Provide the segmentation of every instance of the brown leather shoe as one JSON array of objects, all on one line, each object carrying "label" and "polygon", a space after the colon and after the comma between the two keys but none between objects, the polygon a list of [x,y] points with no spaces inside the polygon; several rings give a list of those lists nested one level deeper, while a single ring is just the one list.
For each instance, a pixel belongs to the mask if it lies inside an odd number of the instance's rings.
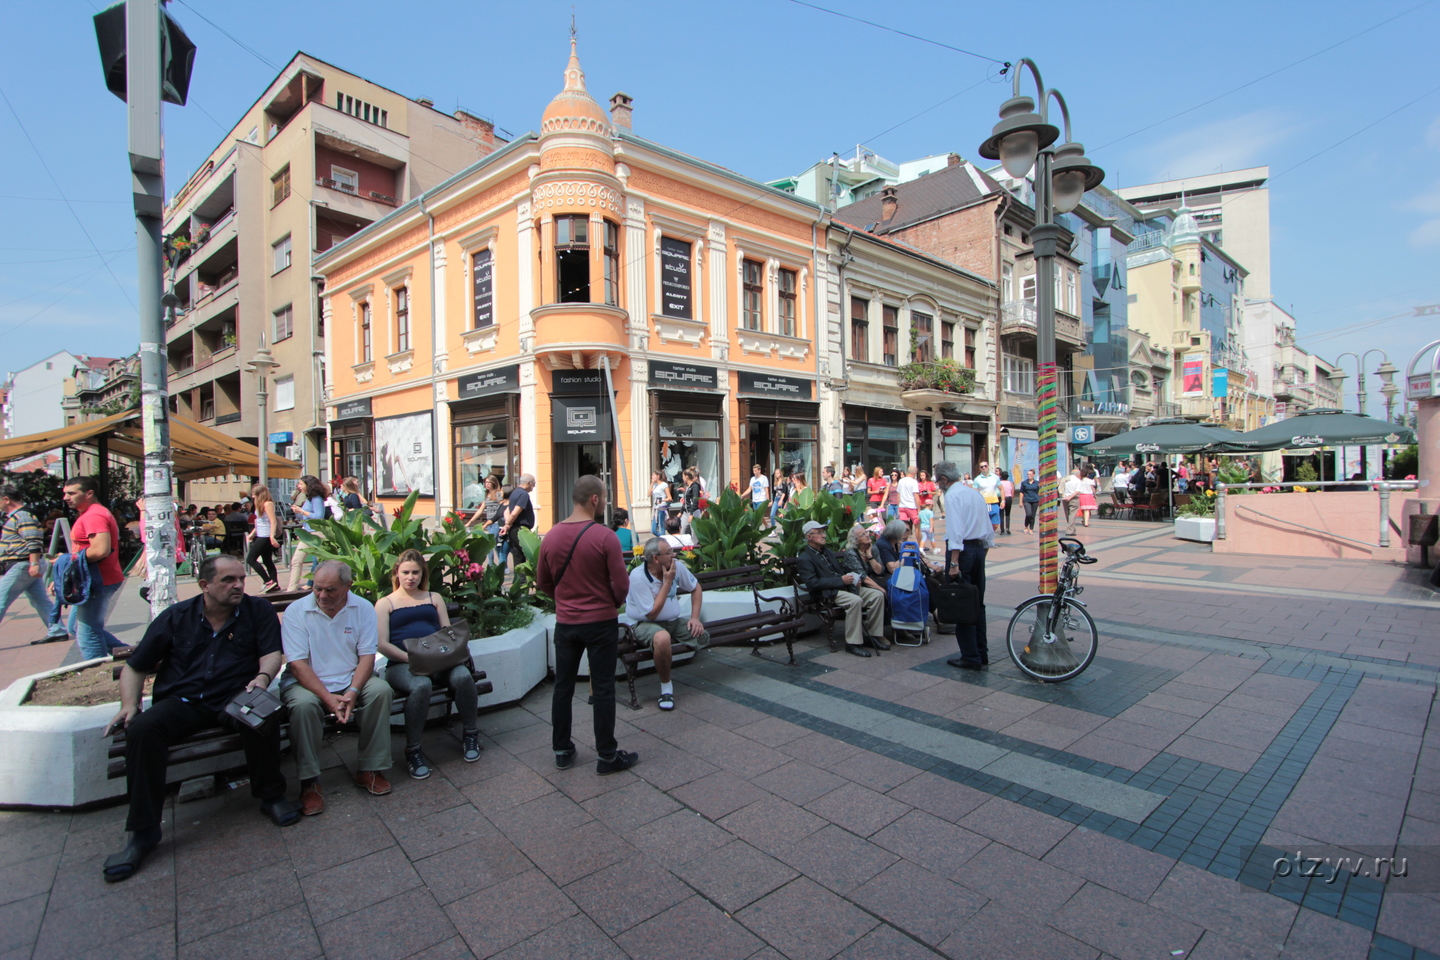
[{"label": "brown leather shoe", "polygon": [[356,784],[373,795],[382,796],[390,793],[392,789],[391,785],[381,772],[375,771],[363,771],[355,777]]},{"label": "brown leather shoe", "polygon": [[303,788],[300,798],[302,814],[306,816],[314,816],[324,812],[325,806],[318,781],[317,782],[308,785]]}]

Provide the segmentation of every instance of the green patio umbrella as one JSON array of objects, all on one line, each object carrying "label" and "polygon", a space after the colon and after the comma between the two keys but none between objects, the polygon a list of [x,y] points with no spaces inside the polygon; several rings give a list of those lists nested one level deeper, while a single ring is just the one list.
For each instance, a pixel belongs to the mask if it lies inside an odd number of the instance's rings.
[{"label": "green patio umbrella", "polygon": [[1316,448],[1326,446],[1362,446],[1417,443],[1414,431],[1404,425],[1391,423],[1335,409],[1310,409],[1238,436],[1237,451],[1267,451]]},{"label": "green patio umbrella", "polygon": [[1224,427],[1177,418],[1156,420],[1149,425],[1098,441],[1083,445],[1075,444],[1076,449],[1089,454],[1104,456],[1132,454],[1187,454],[1228,450],[1233,446],[1238,452],[1250,449],[1239,433]]}]

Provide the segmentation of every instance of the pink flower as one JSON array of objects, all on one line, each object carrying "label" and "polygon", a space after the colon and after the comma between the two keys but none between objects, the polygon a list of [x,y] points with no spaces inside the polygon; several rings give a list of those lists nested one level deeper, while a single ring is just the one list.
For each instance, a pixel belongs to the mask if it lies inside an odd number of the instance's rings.
[{"label": "pink flower", "polygon": [[460,565],[464,565],[470,563],[470,558],[468,552],[464,550],[457,550],[455,553],[456,560]]},{"label": "pink flower", "polygon": [[471,563],[467,569],[467,574],[470,579],[478,579],[482,574],[482,568],[480,564],[476,563]]}]

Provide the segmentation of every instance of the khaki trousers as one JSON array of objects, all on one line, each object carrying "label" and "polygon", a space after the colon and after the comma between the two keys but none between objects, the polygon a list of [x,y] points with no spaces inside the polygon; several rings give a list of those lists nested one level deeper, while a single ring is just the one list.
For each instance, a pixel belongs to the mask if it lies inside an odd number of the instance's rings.
[{"label": "khaki trousers", "polygon": [[858,595],[842,590],[837,592],[835,603],[844,611],[845,625],[845,642],[849,645],[862,645],[864,635],[883,637],[884,624],[885,594],[881,591],[861,585]]},{"label": "khaki trousers", "polygon": [[305,567],[309,560],[306,548],[298,539],[295,541],[289,571],[289,577],[287,587],[287,592],[293,592],[301,589],[305,580]]},{"label": "khaki trousers", "polygon": [[[389,682],[371,675],[358,695],[354,717],[360,728],[358,772],[385,771],[392,766],[390,723],[393,692]],[[319,698],[297,682],[283,688],[280,695],[289,709],[289,739],[295,753],[298,777],[304,780],[320,777],[319,751],[322,739],[325,708]]]}]

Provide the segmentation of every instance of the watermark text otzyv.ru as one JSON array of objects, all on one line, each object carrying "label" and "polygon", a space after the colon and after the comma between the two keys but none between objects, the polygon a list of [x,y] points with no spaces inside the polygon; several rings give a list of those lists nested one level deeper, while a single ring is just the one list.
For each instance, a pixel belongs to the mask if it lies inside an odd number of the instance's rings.
[{"label": "watermark text otzyv.ru", "polygon": [[1286,855],[1275,859],[1273,865],[1275,877],[1281,878],[1293,876],[1303,878],[1317,878],[1328,884],[1333,884],[1341,875],[1376,879],[1383,882],[1393,877],[1400,878],[1409,877],[1409,858],[1401,856],[1354,857],[1306,857],[1298,850],[1293,856]]}]

